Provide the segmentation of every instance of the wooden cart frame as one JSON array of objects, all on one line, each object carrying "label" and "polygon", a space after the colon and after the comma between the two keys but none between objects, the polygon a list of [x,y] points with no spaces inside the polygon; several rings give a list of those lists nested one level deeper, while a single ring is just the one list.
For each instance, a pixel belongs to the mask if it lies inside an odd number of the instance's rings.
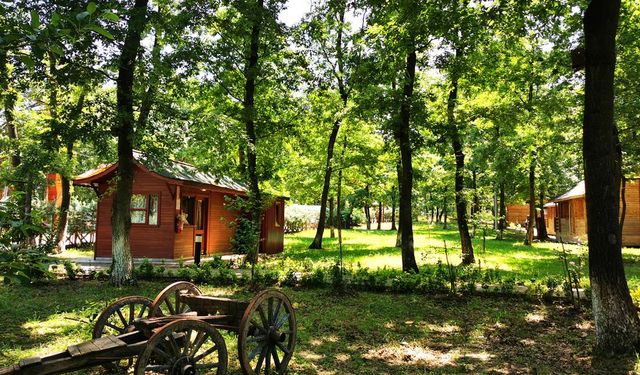
[{"label": "wooden cart frame", "polygon": [[125,373],[132,368],[135,375],[149,374],[189,375],[202,374],[224,375],[227,371],[228,359],[226,344],[219,330],[233,332],[238,335],[238,357],[243,374],[281,374],[286,372],[296,344],[296,322],[294,309],[288,297],[280,291],[268,289],[261,292],[248,302],[216,297],[204,296],[194,284],[187,282],[177,282],[168,286],[153,300],[139,296],[132,296],[119,299],[105,308],[96,320],[92,340],[68,347],[66,351],[42,357],[28,358],[13,366],[0,369],[0,375],[35,374],[42,375],[63,373],[96,366],[101,366],[116,373]]}]

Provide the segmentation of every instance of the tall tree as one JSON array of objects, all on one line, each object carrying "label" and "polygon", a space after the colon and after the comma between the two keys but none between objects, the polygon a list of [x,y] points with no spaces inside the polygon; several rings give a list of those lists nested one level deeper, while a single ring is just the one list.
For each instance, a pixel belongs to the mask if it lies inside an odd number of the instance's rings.
[{"label": "tall tree", "polygon": [[614,100],[614,73],[616,61],[616,35],[620,11],[620,0],[592,0],[587,7],[584,17],[586,79],[585,84],[583,139],[589,255],[589,266],[596,337],[596,350],[600,352],[629,352],[637,349],[640,343],[640,320],[631,299],[624,270],[621,249],[621,232],[619,224],[620,185],[621,175],[621,158],[613,108]]},{"label": "tall tree", "polygon": [[[252,218],[254,225],[254,230],[260,231],[261,218],[262,212],[262,199],[259,185],[257,169],[257,138],[255,126],[255,98],[256,80],[258,76],[258,65],[260,42],[260,34],[262,26],[263,11],[264,4],[263,0],[257,0],[254,7],[248,7],[245,16],[249,21],[251,26],[250,36],[248,42],[244,72],[245,80],[243,104],[243,114],[247,139],[247,174],[250,190],[250,202]],[[259,243],[255,247],[255,253],[250,254],[252,264],[256,263]]]},{"label": "tall tree", "polygon": [[394,134],[400,150],[401,166],[399,197],[399,225],[401,232],[402,267],[405,272],[413,271],[418,272],[417,264],[415,260],[412,215],[412,200],[413,178],[412,155],[412,146],[410,136],[410,120],[415,78],[416,62],[417,57],[416,53],[415,40],[411,40],[408,45],[408,51],[406,57],[406,67],[398,118]]},{"label": "tall tree", "polygon": [[[348,72],[346,71],[345,50],[345,21],[345,13],[347,9],[346,1],[341,1],[328,2],[325,7],[320,7],[311,29],[313,37],[317,42],[326,62],[330,67],[330,73],[334,79],[342,104],[341,112],[347,107],[350,92]],[[327,148],[322,192],[320,202],[320,214],[315,236],[309,247],[311,249],[321,249],[326,219],[327,204],[333,167],[333,152],[342,121],[342,114],[337,112],[329,137]],[[331,32],[335,33],[335,45],[329,56],[327,41],[327,37]],[[322,21],[321,17],[328,18]]]},{"label": "tall tree", "polygon": [[133,276],[133,262],[129,240],[131,221],[131,216],[130,212],[134,173],[134,165],[133,148],[135,119],[134,114],[134,99],[133,94],[135,69],[143,31],[148,21],[147,14],[148,0],[136,0],[129,12],[129,17],[126,34],[119,59],[117,85],[117,121],[112,131],[117,136],[118,144],[118,168],[115,192],[113,200],[111,221],[112,227],[112,249],[113,261],[111,281],[114,285],[119,286],[129,283]]}]

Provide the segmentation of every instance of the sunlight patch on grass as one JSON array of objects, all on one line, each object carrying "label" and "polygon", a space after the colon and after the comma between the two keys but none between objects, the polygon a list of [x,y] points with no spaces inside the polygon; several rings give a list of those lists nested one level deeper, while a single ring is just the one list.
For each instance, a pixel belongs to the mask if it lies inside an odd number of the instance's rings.
[{"label": "sunlight patch on grass", "polygon": [[53,317],[44,321],[35,320],[27,322],[21,326],[30,332],[31,336],[36,338],[40,336],[55,334],[57,335],[67,333],[74,331],[78,331],[78,318],[69,316],[65,314],[51,316]]},{"label": "sunlight patch on grass", "polygon": [[372,361],[382,361],[391,365],[402,366],[411,365],[421,367],[441,367],[453,365],[460,356],[460,350],[445,351],[433,350],[429,348],[410,344],[404,343],[399,346],[385,346],[369,350],[362,357]]},{"label": "sunlight patch on grass", "polygon": [[525,316],[525,321],[527,321],[529,323],[539,323],[545,320],[545,314],[540,312],[535,312],[537,313],[530,313]]},{"label": "sunlight patch on grass", "polygon": [[442,333],[449,333],[458,332],[462,329],[457,325],[453,325],[448,323],[444,323],[444,324],[437,325],[433,324],[427,324],[427,327],[430,331]]}]

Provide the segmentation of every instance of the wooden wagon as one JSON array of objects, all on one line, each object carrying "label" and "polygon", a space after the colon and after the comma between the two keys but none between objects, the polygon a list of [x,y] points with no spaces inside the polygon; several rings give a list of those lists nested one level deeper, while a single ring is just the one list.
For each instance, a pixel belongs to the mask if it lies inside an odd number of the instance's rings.
[{"label": "wooden wagon", "polygon": [[154,300],[139,296],[121,298],[105,308],[97,318],[93,331],[93,339],[70,347],[65,351],[42,357],[28,358],[13,366],[0,369],[0,375],[15,374],[58,374],[101,365],[112,372],[126,373],[132,366],[135,375],[149,374],[189,375],[200,374],[225,374],[227,370],[228,356],[225,342],[219,330],[237,333],[238,358],[244,374],[278,374],[286,372],[295,347],[296,339],[296,322],[294,310],[286,295],[274,289],[269,289],[261,292],[248,302],[216,297],[204,296],[194,284],[187,282],[176,282],[166,287]]}]

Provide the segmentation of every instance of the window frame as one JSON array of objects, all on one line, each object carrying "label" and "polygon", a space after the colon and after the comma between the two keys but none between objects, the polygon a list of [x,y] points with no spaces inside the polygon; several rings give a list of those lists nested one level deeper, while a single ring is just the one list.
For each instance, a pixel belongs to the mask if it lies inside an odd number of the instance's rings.
[{"label": "window frame", "polygon": [[[144,223],[137,223],[131,222],[132,226],[160,227],[160,216],[161,196],[161,192],[135,192],[131,194],[133,198],[134,195],[140,195],[145,197],[145,208],[136,208],[130,207],[130,215],[132,212],[139,211],[144,212]],[[151,196],[157,196],[157,205],[156,209],[157,213],[157,224],[149,224],[149,214],[150,210]]]}]

